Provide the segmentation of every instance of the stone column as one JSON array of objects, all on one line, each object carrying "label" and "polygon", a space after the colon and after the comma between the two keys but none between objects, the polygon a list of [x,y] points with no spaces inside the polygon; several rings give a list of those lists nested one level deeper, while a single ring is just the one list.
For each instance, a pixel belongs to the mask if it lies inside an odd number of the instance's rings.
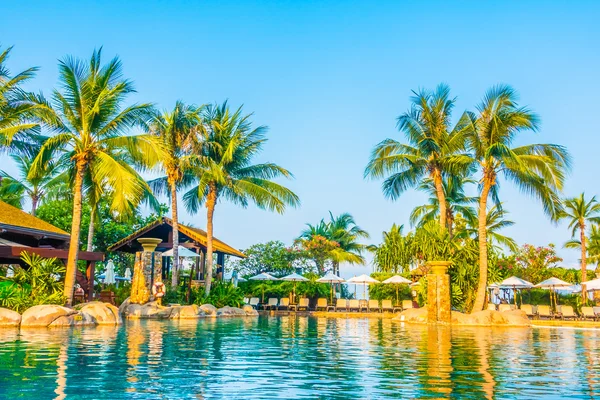
[{"label": "stone column", "polygon": [[432,261],[427,263],[430,268],[430,271],[427,276],[427,285],[428,297],[427,295],[428,319],[428,323],[450,323],[451,321],[450,277],[447,273],[447,268],[452,263],[445,261]]},{"label": "stone column", "polygon": [[154,251],[156,247],[162,240],[158,239],[144,238],[138,240],[144,246],[144,251],[136,252],[131,291],[130,302],[134,304],[144,304],[152,299],[151,290],[154,282],[162,282],[162,253]]}]

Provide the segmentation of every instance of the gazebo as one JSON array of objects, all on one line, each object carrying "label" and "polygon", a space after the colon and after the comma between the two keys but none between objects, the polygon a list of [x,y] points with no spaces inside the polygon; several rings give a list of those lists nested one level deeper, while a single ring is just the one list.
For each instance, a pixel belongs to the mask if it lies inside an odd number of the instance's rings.
[{"label": "gazebo", "polygon": [[[142,250],[142,245],[136,240],[140,238],[157,238],[163,241],[157,245],[156,251],[163,252],[170,251],[173,247],[173,223],[171,219],[167,217],[161,217],[109,247],[108,251],[116,251],[130,253],[135,253]],[[206,256],[206,249],[207,235],[205,231],[179,223],[179,245],[200,255],[196,260],[190,274],[190,283],[195,280],[195,283],[200,284],[204,281]],[[217,269],[216,271],[218,279],[222,279],[224,272],[225,255],[242,258],[246,257],[243,253],[216,238],[213,238],[213,250],[216,255]],[[165,280],[172,266],[171,257],[163,257],[163,278]]]},{"label": "gazebo", "polygon": [[[70,239],[70,234],[34,216],[4,202],[0,201],[0,264],[24,265],[20,257],[23,252],[34,253],[47,258],[56,258],[65,261],[68,256],[68,250]],[[104,253],[80,251],[78,256],[80,260],[86,261],[87,265],[86,276],[79,272],[77,274],[77,281],[84,291],[89,301],[93,299],[93,288],[95,269],[95,263],[104,259]]]}]

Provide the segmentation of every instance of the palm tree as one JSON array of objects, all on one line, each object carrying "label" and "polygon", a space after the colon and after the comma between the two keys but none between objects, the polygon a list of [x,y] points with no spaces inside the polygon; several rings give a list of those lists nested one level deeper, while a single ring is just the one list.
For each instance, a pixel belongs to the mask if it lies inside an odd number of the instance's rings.
[{"label": "palm tree", "polygon": [[198,132],[203,138],[197,141],[196,158],[194,164],[194,187],[184,195],[184,202],[189,212],[196,213],[203,204],[207,208],[207,250],[205,286],[206,294],[210,292],[213,264],[213,228],[214,210],[219,199],[224,198],[246,208],[251,200],[260,208],[283,213],[287,206],[299,206],[299,197],[290,190],[272,180],[279,177],[291,178],[292,174],[287,170],[273,163],[252,164],[254,156],[258,154],[266,140],[265,135],[267,128],[263,126],[253,128],[250,119],[251,115],[243,115],[241,107],[232,112],[226,102],[221,105],[212,105],[206,108],[203,116],[206,129]]},{"label": "palm tree", "polygon": [[81,216],[84,178],[89,171],[96,181],[101,182],[112,189],[111,209],[119,214],[127,214],[136,206],[149,188],[135,170],[119,155],[127,151],[133,159],[151,165],[161,158],[161,146],[148,135],[134,136],[124,135],[129,129],[147,119],[151,109],[149,103],[122,107],[126,96],[134,91],[132,83],[123,79],[121,62],[115,57],[107,65],[101,66],[101,50],[96,50],[88,63],[68,57],[59,62],[59,73],[61,89],[53,91],[52,106],[42,98],[43,104],[54,112],[44,117],[44,122],[55,132],[42,146],[32,165],[31,177],[42,171],[56,154],[61,154],[57,162],[64,166],[73,177],[73,216],[65,282],[65,296],[69,306],[72,300],[80,242]]},{"label": "palm tree", "polygon": [[195,141],[203,136],[198,132],[203,130],[201,115],[202,107],[190,106],[178,101],[172,111],[154,115],[148,125],[148,132],[158,137],[165,147],[165,155],[160,161],[160,167],[166,175],[148,182],[156,194],[165,194],[170,197],[173,226],[173,256],[174,264],[172,272],[172,287],[176,287],[178,283],[178,264],[179,260],[178,253],[179,240],[177,190],[189,184],[191,175],[185,173],[189,170],[191,160],[194,156],[193,151]]},{"label": "palm tree", "polygon": [[332,252],[341,245],[337,242],[330,239],[331,232],[330,224],[321,219],[319,223],[315,225],[308,223],[306,224],[306,228],[301,232],[300,236],[296,239],[296,243],[301,245],[302,247],[313,260],[315,262],[316,268],[319,274],[324,274],[326,262],[333,259]]},{"label": "palm tree", "polygon": [[[504,217],[509,213],[503,208],[501,202],[491,207],[486,214],[486,232],[488,244],[493,246],[494,243],[497,243],[508,248],[513,252],[517,250],[518,246],[514,239],[500,233],[499,231],[503,229],[514,225],[514,221],[509,220]],[[478,240],[479,228],[479,220],[476,214],[465,216],[466,224],[464,228],[457,232],[457,237],[461,238],[472,237],[476,240]]]},{"label": "palm tree", "polygon": [[440,210],[439,215],[440,226],[446,229],[447,205],[443,185],[444,175],[461,175],[466,171],[464,162],[469,160],[461,152],[464,147],[464,132],[462,124],[458,124],[454,129],[450,129],[451,115],[455,100],[450,98],[450,88],[441,83],[434,92],[422,91],[413,94],[411,109],[397,118],[398,129],[404,132],[409,144],[404,144],[392,139],[387,139],[379,143],[374,149],[365,171],[365,177],[376,178],[387,176],[383,184],[383,191],[385,196],[395,200],[408,188],[418,186],[422,179],[428,177],[432,179]]},{"label": "palm tree", "polygon": [[[470,206],[478,200],[474,197],[470,197],[465,194],[464,187],[467,183],[475,183],[473,179],[454,176],[448,176],[443,178],[443,185],[446,202],[446,226],[451,237],[454,235],[454,225],[456,216],[459,214],[467,220],[475,216],[476,212],[474,208]],[[414,226],[421,226],[426,223],[433,220],[439,219],[440,208],[433,179],[427,178],[420,184],[418,189],[430,193],[430,196],[427,204],[415,207],[410,216],[410,223]]]},{"label": "palm tree", "polygon": [[498,204],[498,180],[500,175],[513,182],[524,192],[537,198],[541,201],[546,213],[556,219],[560,206],[558,192],[562,190],[565,174],[570,166],[570,158],[566,149],[562,146],[551,144],[537,144],[512,147],[519,133],[526,131],[538,131],[538,117],[528,109],[517,105],[517,94],[510,86],[500,85],[489,90],[481,103],[477,107],[477,114],[468,113],[469,127],[468,143],[472,156],[473,166],[478,168],[481,174],[478,218],[479,260],[480,273],[477,294],[472,311],[483,310],[486,296],[488,264],[487,216],[488,200],[490,195]]},{"label": "palm tree", "polygon": [[358,239],[369,238],[369,234],[357,225],[352,215],[348,213],[344,213],[336,217],[330,212],[330,221],[327,227],[327,238],[338,243],[339,247],[335,248],[332,253],[333,273],[339,275],[339,268],[340,262],[346,262],[352,264],[364,264],[365,260],[362,254],[366,247],[365,245],[358,242]]},{"label": "palm tree", "polygon": [[383,242],[379,245],[370,245],[366,248],[373,253],[374,257],[373,261],[379,272],[397,273],[401,271],[408,272],[413,258],[411,246],[412,234],[403,235],[403,225],[399,225],[393,224],[389,232],[383,232]]},{"label": "palm tree", "polygon": [[18,178],[13,177],[4,170],[0,170],[0,176],[3,180],[3,195],[20,198],[18,202],[21,208],[27,196],[31,203],[31,214],[35,216],[37,208],[45,199],[46,194],[58,185],[64,184],[66,180],[65,174],[61,174],[61,168],[60,164],[52,160],[48,162],[40,173],[30,174],[33,163],[33,158],[24,153],[10,155],[15,162],[20,174]]},{"label": "palm tree", "polygon": [[[564,200],[564,211],[560,218],[568,219],[569,223],[568,227],[572,230],[572,237],[576,236],[577,230],[579,230],[579,240],[568,243],[566,247],[573,247],[574,244],[581,248],[581,282],[587,282],[587,252],[588,240],[586,237],[586,231],[587,227],[593,224],[600,224],[600,204],[594,196],[588,201],[585,198],[584,192],[577,197],[569,198]],[[587,293],[583,284],[582,293],[585,303]]]}]

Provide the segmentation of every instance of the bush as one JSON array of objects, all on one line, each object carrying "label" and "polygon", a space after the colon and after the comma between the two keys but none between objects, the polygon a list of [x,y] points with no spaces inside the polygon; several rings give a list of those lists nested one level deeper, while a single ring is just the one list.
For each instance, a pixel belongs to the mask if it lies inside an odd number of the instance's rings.
[{"label": "bush", "polygon": [[231,282],[217,281],[212,285],[210,294],[208,296],[200,295],[195,299],[195,304],[199,305],[206,304],[211,304],[216,307],[219,308],[227,306],[234,307],[240,307],[244,304],[243,299],[244,295],[241,289],[234,286]]},{"label": "bush", "polygon": [[10,278],[2,277],[2,281],[0,287],[0,306],[20,312],[36,305],[49,304],[54,304],[61,305],[65,304],[66,299],[63,294],[64,284],[61,278],[65,271],[65,267],[55,258],[43,258],[37,254],[23,253],[21,258],[27,266],[24,268],[16,268],[14,272],[14,276]]}]

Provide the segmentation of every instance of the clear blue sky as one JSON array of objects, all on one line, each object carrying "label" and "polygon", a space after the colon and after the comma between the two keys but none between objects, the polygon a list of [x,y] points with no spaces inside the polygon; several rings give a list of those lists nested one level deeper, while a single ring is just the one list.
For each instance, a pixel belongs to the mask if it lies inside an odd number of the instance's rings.
[{"label": "clear blue sky", "polygon": [[[116,54],[122,58],[126,75],[134,81],[139,92],[131,100],[155,102],[160,108],[171,108],[177,99],[199,104],[229,99],[232,105],[244,104],[246,110],[255,112],[254,122],[270,126],[269,140],[261,159],[277,162],[296,174],[289,186],[301,197],[302,207],[280,216],[249,207],[246,211],[222,202],[217,208],[215,234],[240,249],[257,242],[278,239],[290,244],[307,222],[316,222],[331,212],[350,212],[377,242],[393,222],[408,224],[409,211],[424,200],[424,195],[410,190],[397,203],[383,199],[379,182],[365,182],[361,176],[372,146],[387,137],[401,138],[395,128],[395,118],[407,109],[411,89],[432,88],[440,82],[448,83],[458,98],[456,114],[475,105],[489,86],[506,82],[519,90],[522,102],[541,114],[542,131],[526,140],[566,145],[576,160],[566,188],[567,195],[600,193],[597,162],[600,137],[597,123],[600,61],[600,3],[592,1],[469,2],[271,1],[129,1],[14,2],[2,5],[1,45],[16,45],[9,64],[13,72],[34,65],[42,69],[30,88],[48,93],[57,82],[57,59],[67,55],[88,58],[95,47],[104,46],[105,60]],[[565,225],[553,227],[535,201],[520,194],[507,183],[500,194],[517,225],[506,231],[521,243],[546,244],[553,241],[559,248],[570,237]],[[205,215],[182,215],[183,221],[204,227]],[[559,250],[567,265],[577,264],[577,252]]]}]

